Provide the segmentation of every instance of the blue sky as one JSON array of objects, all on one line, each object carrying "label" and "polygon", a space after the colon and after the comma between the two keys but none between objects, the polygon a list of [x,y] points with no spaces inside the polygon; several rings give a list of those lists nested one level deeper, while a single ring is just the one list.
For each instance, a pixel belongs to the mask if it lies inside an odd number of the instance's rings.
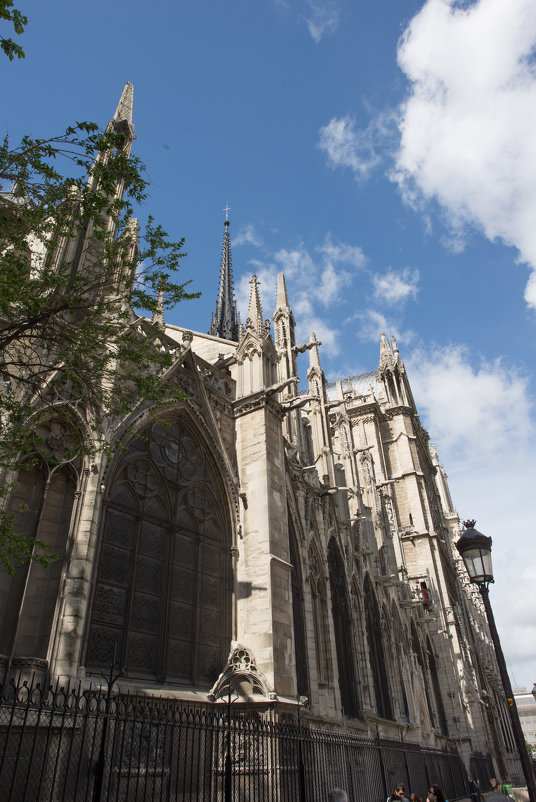
[{"label": "blue sky", "polygon": [[139,216],[151,212],[175,238],[187,237],[183,274],[203,296],[168,313],[168,322],[207,331],[216,297],[225,204],[229,200],[234,274],[242,316],[245,320],[250,274],[259,274],[265,317],[274,312],[276,272],[284,271],[302,342],[313,329],[322,341],[321,361],[330,380],[377,367],[379,333],[396,334],[422,416],[446,468],[455,504],[462,518],[475,517],[480,530],[493,537],[496,583],[490,593],[513,681],[531,687],[536,678],[536,554],[532,505],[536,480],[535,444],[536,206],[536,5],[530,0],[429,1],[270,0],[128,3],[95,1],[89,5],[56,0],[46,3],[19,1],[30,22],[22,42],[28,54],[23,62],[0,61],[0,124],[15,143],[22,134],[56,134],[75,120],[108,121],[126,81],[134,83],[135,150],[147,165],[152,195]]}]

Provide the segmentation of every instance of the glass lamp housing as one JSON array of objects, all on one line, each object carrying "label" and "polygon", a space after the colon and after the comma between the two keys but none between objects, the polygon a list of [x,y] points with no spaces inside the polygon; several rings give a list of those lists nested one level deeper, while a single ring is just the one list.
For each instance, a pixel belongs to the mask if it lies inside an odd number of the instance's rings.
[{"label": "glass lamp housing", "polygon": [[455,545],[463,560],[471,582],[478,584],[493,582],[493,573],[491,555],[492,538],[486,536],[474,529],[474,521],[467,521],[463,523],[467,528]]}]

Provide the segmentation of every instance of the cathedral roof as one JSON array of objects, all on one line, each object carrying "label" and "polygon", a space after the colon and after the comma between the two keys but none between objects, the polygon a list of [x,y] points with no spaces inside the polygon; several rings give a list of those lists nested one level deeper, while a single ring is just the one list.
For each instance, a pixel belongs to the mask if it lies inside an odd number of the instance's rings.
[{"label": "cathedral roof", "polygon": [[337,387],[339,381],[342,386],[343,393],[351,390],[359,395],[369,395],[371,384],[375,394],[381,390],[381,384],[378,382],[377,371],[373,370],[365,373],[347,377],[334,382],[326,384],[326,391],[328,400],[335,400],[338,398]]}]

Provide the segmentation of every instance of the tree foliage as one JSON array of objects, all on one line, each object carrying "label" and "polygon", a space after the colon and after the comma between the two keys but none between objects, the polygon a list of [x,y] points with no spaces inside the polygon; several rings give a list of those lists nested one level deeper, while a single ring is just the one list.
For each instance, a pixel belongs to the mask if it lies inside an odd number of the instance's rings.
[{"label": "tree foliage", "polygon": [[[0,0],[0,20],[5,20],[13,24],[14,33],[18,35],[22,34],[27,23],[27,17],[14,7],[13,0]],[[0,47],[11,62],[16,56],[18,59],[25,58],[25,53],[21,46],[10,37],[6,37],[0,34]]]},{"label": "tree foliage", "polygon": [[[126,121],[113,121],[103,133],[93,123],[77,123],[60,136],[44,139],[26,137],[13,149],[6,138],[0,146],[0,310],[0,466],[4,475],[0,496],[7,497],[13,478],[19,470],[37,465],[45,447],[38,426],[52,415],[72,431],[71,444],[59,457],[47,454],[47,464],[79,458],[96,449],[114,446],[109,434],[123,417],[143,403],[157,406],[165,399],[182,397],[177,389],[162,380],[174,361],[176,345],[166,337],[161,327],[135,312],[136,308],[158,316],[182,300],[199,297],[176,280],[185,241],[171,242],[163,228],[150,217],[142,234],[132,216],[134,206],[146,200],[148,186],[139,159],[129,153],[132,129]],[[13,532],[13,512],[6,508],[0,518],[0,560],[9,571],[29,555],[47,560],[40,546]],[[74,431],[77,418],[92,430],[89,439]]]}]

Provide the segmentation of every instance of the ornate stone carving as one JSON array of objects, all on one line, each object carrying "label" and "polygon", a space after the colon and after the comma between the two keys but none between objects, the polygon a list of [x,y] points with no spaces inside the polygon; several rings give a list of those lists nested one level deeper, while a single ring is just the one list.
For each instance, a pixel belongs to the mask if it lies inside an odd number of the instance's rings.
[{"label": "ornate stone carving", "polygon": [[321,568],[318,561],[317,556],[314,550],[310,547],[308,557],[309,569],[309,573],[314,580],[318,579],[321,573]]},{"label": "ornate stone carving", "polygon": [[253,653],[242,644],[233,641],[225,669],[220,675],[208,695],[210,701],[227,698],[230,690],[232,695],[237,695],[250,700],[252,695],[260,695],[266,698],[270,698],[270,690],[263,674],[258,671]]}]

